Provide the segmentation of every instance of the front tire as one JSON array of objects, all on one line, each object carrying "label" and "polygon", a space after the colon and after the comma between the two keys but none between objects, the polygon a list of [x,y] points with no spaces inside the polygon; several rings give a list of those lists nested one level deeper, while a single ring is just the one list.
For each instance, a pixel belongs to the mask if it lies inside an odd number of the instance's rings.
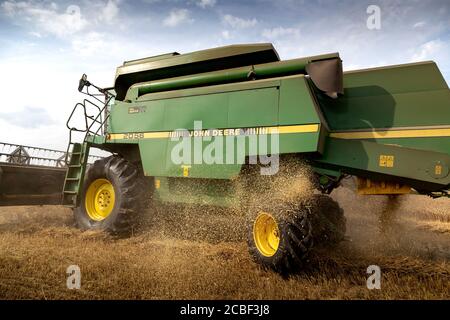
[{"label": "front tire", "polygon": [[103,230],[115,234],[128,234],[137,226],[149,200],[148,193],[148,187],[141,170],[134,164],[118,156],[111,156],[97,161],[88,168],[81,194],[80,206],[74,209],[74,215],[77,226],[83,230],[96,229]]}]

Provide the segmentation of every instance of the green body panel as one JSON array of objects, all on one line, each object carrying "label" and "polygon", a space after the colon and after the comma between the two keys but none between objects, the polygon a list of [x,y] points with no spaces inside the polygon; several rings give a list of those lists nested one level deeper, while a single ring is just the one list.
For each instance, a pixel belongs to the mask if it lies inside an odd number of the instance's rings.
[{"label": "green body panel", "polygon": [[[335,168],[354,175],[370,178],[378,178],[386,181],[403,182],[418,190],[439,190],[444,188],[450,184],[450,176],[448,170],[450,166],[450,155],[448,154],[413,149],[392,145],[385,145],[371,141],[338,139],[331,138],[326,141],[325,151],[321,158],[316,161],[319,167],[321,164],[328,168]],[[394,160],[393,167],[384,167],[380,166],[380,155],[392,156]],[[435,175],[435,164],[441,164],[443,168],[441,175]]]},{"label": "green body panel", "polygon": [[[420,190],[434,191],[449,188],[450,178],[448,171],[450,164],[450,91],[435,63],[431,62],[418,63],[349,72],[344,74],[344,96],[334,101],[319,93],[318,99],[325,118],[330,128],[330,136],[327,140],[324,155],[317,162],[319,167],[338,168],[343,171],[365,177],[402,182]],[[382,155],[394,155],[395,165],[391,168],[380,167],[379,162]],[[436,165],[442,166],[442,176],[433,174]]]},{"label": "green body panel", "polygon": [[307,81],[305,81],[303,77],[288,77],[281,80],[280,84],[280,96],[279,115],[278,124],[281,125],[305,124],[316,123],[321,123],[321,121],[318,108],[312,96],[312,93]]},{"label": "green body panel", "polygon": [[146,176],[160,176],[167,171],[166,168],[166,161],[167,147],[168,141],[164,138],[160,139],[151,139],[143,140],[139,141],[139,150],[142,161],[142,165]]},{"label": "green body panel", "polygon": [[401,127],[449,125],[450,113],[449,103],[450,99],[450,91],[435,63],[431,62],[418,63],[348,72],[344,74],[344,96],[334,100],[320,94],[318,96],[321,107],[331,129],[336,131],[344,130]]},{"label": "green body panel", "polygon": [[[190,130],[194,129],[194,121],[201,120],[205,128],[217,128],[238,127],[244,125],[249,126],[270,126],[276,123],[278,115],[278,93],[279,81],[271,81],[260,85],[256,83],[242,91],[238,86],[232,91],[222,92],[221,86],[216,86],[216,90],[203,93],[199,88],[185,90],[177,96],[161,97],[157,99],[141,100],[131,103],[116,102],[111,111],[110,132],[115,133],[158,131],[170,131],[182,128]],[[129,108],[141,108],[142,112],[136,113],[130,113]],[[259,117],[255,117],[255,112],[261,113]]]},{"label": "green body panel", "polygon": [[[319,124],[320,122],[315,104],[311,98],[309,86],[305,76],[300,75],[266,80],[258,80],[244,85],[234,84],[217,85],[212,87],[180,90],[176,95],[169,93],[167,98],[156,92],[157,98],[153,99],[152,95],[145,95],[135,103],[125,103],[118,101],[111,109],[110,134],[153,132],[165,132],[180,129],[194,130],[194,122],[202,120],[202,129],[250,128],[305,124]],[[145,174],[152,176],[166,176],[179,177],[183,176],[183,170],[180,164],[175,164],[170,161],[173,148],[178,142],[167,138],[154,138],[150,139],[117,139],[110,141],[117,143],[138,143]],[[279,153],[307,153],[319,151],[320,131],[308,133],[292,133],[280,135]],[[231,179],[240,173],[242,162],[233,164],[193,164],[190,169],[189,177],[200,178]],[[226,148],[226,144],[222,145],[224,154],[231,154],[236,158],[239,137],[230,137],[233,148]],[[243,143],[246,147],[246,157],[261,154],[248,149],[250,137],[245,137]],[[201,140],[191,137],[191,151],[194,147],[194,140],[201,144]],[[138,108],[140,112],[130,113],[129,108]],[[204,141],[202,150],[212,142]]]},{"label": "green body panel", "polygon": [[[381,139],[377,138],[371,139],[364,139],[381,144],[393,145],[400,146],[407,148],[416,149],[424,151],[430,151],[442,153],[450,149],[450,137],[442,137],[425,137],[403,138],[397,138]],[[449,153],[450,151],[446,152]]]}]

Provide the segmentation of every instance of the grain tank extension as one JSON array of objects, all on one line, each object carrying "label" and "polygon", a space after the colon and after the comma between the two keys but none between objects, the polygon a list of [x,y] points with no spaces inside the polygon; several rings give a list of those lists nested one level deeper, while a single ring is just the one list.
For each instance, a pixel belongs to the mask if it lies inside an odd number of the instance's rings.
[{"label": "grain tank extension", "polygon": [[[337,242],[345,235],[345,220],[338,204],[328,196],[344,177],[355,176],[357,180],[357,191],[361,194],[397,195],[415,193],[437,197],[448,196],[450,187],[450,92],[435,62],[425,62],[344,72],[339,54],[333,53],[282,61],[271,44],[251,44],[222,47],[185,54],[172,53],[126,62],[117,69],[114,88],[102,89],[90,84],[85,75],[80,81],[80,91],[89,95],[89,90],[99,90],[106,99],[101,105],[97,100],[94,108],[86,101],[77,105],[85,118],[86,127],[76,129],[72,124],[76,109],[67,123],[70,133],[70,156],[63,194],[64,205],[73,208],[77,224],[84,229],[98,228],[117,233],[131,231],[144,213],[149,214],[159,203],[188,203],[196,205],[232,206],[248,216],[248,248],[256,262],[281,272],[290,272],[301,266],[314,243],[320,244],[321,239]],[[291,203],[264,202],[274,195],[270,190],[254,189],[246,197],[239,196],[252,185],[266,186],[278,176],[260,174],[268,165],[261,160],[265,156],[278,161],[280,173],[293,161],[309,168],[309,180],[320,193]],[[114,154],[95,162],[88,170],[85,163],[91,147],[103,149]],[[71,141],[76,130],[84,133],[84,141]]]}]

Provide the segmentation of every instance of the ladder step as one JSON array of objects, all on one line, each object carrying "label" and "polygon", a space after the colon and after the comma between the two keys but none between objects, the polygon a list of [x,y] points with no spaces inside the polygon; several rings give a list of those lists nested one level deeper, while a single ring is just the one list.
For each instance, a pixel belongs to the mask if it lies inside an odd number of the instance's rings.
[{"label": "ladder step", "polygon": [[67,181],[78,181],[81,179],[77,178],[66,178]]},{"label": "ladder step", "polygon": [[74,143],[72,149],[72,153],[82,152],[81,151],[81,145],[77,143]]},{"label": "ladder step", "polygon": [[64,194],[76,194],[79,192],[75,191],[63,191]]},{"label": "ladder step", "polygon": [[80,165],[70,165],[67,167],[72,168],[79,168],[82,166]]}]

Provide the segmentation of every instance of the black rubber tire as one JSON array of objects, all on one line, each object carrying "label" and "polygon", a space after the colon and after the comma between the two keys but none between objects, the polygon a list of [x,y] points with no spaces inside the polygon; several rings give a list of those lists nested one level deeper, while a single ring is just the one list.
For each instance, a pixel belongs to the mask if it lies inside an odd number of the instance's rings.
[{"label": "black rubber tire", "polygon": [[337,202],[328,195],[318,194],[314,194],[309,201],[310,205],[311,219],[313,230],[313,235],[316,246],[334,246],[345,239],[346,227],[346,220],[344,215],[344,211]]},{"label": "black rubber tire", "polygon": [[[309,211],[304,205],[300,204],[295,205],[282,203],[268,206],[260,203],[256,203],[249,206],[249,211],[247,217],[247,240],[249,252],[254,261],[266,269],[271,269],[283,275],[287,275],[295,272],[301,269],[313,244],[312,227],[309,216]],[[260,211],[270,212],[278,225],[280,241],[278,248],[274,255],[270,257],[263,255],[256,246],[253,233],[254,222]]]},{"label": "black rubber tire", "polygon": [[[149,185],[140,168],[132,163],[118,156],[111,156],[96,161],[87,170],[81,195],[80,202],[80,206],[74,209],[74,215],[77,227],[84,230],[97,229],[103,230],[115,234],[130,234],[135,227],[139,224],[144,211],[148,205],[150,200],[149,193]],[[114,207],[108,217],[101,221],[92,220],[86,212],[85,201],[86,192],[89,185],[95,180],[101,178],[106,179],[112,183],[116,195]]]}]

